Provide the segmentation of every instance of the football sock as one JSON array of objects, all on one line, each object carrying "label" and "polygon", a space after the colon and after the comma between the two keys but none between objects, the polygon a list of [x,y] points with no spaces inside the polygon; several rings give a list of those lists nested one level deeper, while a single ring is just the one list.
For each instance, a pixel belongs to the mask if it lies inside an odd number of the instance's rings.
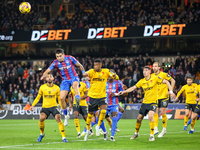
[{"label": "football sock", "polygon": [[112,118],[112,122],[111,135],[112,136],[114,137],[115,132],[117,125],[117,117],[115,116],[113,117]]},{"label": "football sock", "polygon": [[153,135],[154,135],[154,121],[150,122],[149,121],[150,129],[150,134]]},{"label": "football sock", "polygon": [[187,122],[187,126],[191,124],[192,119],[191,119]]},{"label": "football sock", "polygon": [[185,116],[184,119],[184,125],[187,126],[188,118],[188,116]]},{"label": "football sock", "polygon": [[100,114],[99,117],[98,125],[99,127],[102,123],[104,119],[106,114],[106,110],[104,109],[102,109]]},{"label": "football sock", "polygon": [[39,121],[39,124],[40,132],[43,136],[44,132],[44,129],[45,125],[44,121],[42,122]]},{"label": "football sock", "polygon": [[196,118],[195,120],[193,119],[192,118],[191,125],[191,130],[194,130],[194,125],[195,127]]},{"label": "football sock", "polygon": [[155,113],[154,116],[155,127],[159,127],[158,126],[159,117],[157,113]]},{"label": "football sock", "polygon": [[123,113],[122,112],[118,112],[117,118],[117,122],[120,120]]},{"label": "football sock", "polygon": [[138,133],[141,125],[142,124],[136,123],[135,130],[136,133]]},{"label": "football sock", "polygon": [[91,124],[91,129],[96,123],[92,121]]},{"label": "football sock", "polygon": [[66,117],[67,113],[67,108],[63,109],[63,112]]},{"label": "football sock", "polygon": [[167,115],[165,114],[163,115],[162,116],[162,120],[163,128],[166,128],[167,124]]},{"label": "football sock", "polygon": [[91,126],[91,125],[93,114],[88,113],[87,119],[86,122],[87,126],[87,130],[90,130]]},{"label": "football sock", "polygon": [[75,126],[78,133],[80,133],[80,125],[78,117],[77,119],[74,119]]},{"label": "football sock", "polygon": [[61,134],[62,137],[65,137],[65,131],[64,124],[61,122],[58,123],[59,129],[59,130]]},{"label": "football sock", "polygon": [[100,129],[101,127],[104,133],[106,132],[106,129],[104,121],[103,121],[101,125],[100,124]]}]

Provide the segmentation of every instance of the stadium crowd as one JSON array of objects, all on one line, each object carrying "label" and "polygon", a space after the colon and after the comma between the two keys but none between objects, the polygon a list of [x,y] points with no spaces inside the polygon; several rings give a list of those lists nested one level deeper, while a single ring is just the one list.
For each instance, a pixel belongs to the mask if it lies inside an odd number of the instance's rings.
[{"label": "stadium crowd", "polygon": [[[42,74],[48,67],[52,61],[46,60],[43,67],[35,66],[28,62],[9,61],[5,62],[1,62],[0,67],[0,83],[1,103],[5,103],[6,100],[12,103],[26,103],[29,101],[31,105],[33,101],[36,96],[37,96],[39,88],[44,82],[43,80],[39,80]],[[114,57],[110,59],[102,58],[102,64],[104,68],[114,69],[119,76],[120,80],[129,88],[139,81],[143,76],[142,70],[145,65],[150,65],[151,69],[154,61],[149,55],[145,61],[141,55],[137,58],[130,58],[127,56],[126,58]],[[193,81],[198,84],[200,83],[200,75],[197,68],[200,68],[200,55],[197,56],[185,58],[186,56],[182,57],[178,56],[176,59],[175,63],[169,63],[169,62],[161,64],[161,71],[166,72],[173,77],[176,81],[174,92],[177,93],[186,82],[186,76],[193,76],[195,80]],[[137,89],[133,93],[129,93],[126,97],[121,97],[120,100],[123,103],[141,103],[143,98],[143,93],[142,89]],[[83,65],[86,71],[93,67],[93,62],[95,58],[89,56],[86,58],[77,58]],[[54,79],[54,83],[59,86],[62,80],[60,76],[56,70],[53,71]],[[78,67],[77,69],[77,73],[81,79],[82,78],[82,74]],[[179,102],[184,104],[184,96],[182,95]],[[173,102],[173,99],[170,100]]]}]

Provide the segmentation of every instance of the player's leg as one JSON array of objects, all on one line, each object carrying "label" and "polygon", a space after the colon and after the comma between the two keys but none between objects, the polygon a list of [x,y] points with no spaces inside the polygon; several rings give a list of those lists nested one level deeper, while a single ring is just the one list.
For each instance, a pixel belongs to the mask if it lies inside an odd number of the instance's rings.
[{"label": "player's leg", "polygon": [[160,108],[158,107],[156,110],[155,114],[154,115],[154,123],[155,121],[154,126],[155,124],[154,129],[154,135],[158,134],[159,133],[158,128],[159,115],[158,114]]},{"label": "player's leg", "polygon": [[[166,113],[167,109],[166,107],[161,107],[162,123],[163,127],[162,132],[157,136],[159,137],[163,137],[165,135],[167,131],[166,132],[167,121],[167,117]],[[155,131],[154,132],[155,134]]]},{"label": "player's leg", "polygon": [[65,130],[63,122],[62,124],[61,116],[56,108],[53,113],[52,111],[52,113],[53,115],[58,124],[60,133],[61,133],[62,138],[63,142],[68,142],[65,136]]},{"label": "player's leg", "polygon": [[111,141],[115,141],[114,138],[115,132],[117,125],[117,118],[118,112],[116,112],[119,110],[118,106],[114,106],[116,107],[117,111],[115,109],[114,111],[115,108],[113,108],[112,112],[111,110],[112,118],[112,122],[111,135],[110,139]]},{"label": "player's leg", "polygon": [[76,129],[78,134],[77,138],[80,138],[81,137],[80,128],[79,117],[79,113],[78,108],[74,107],[73,108],[74,112],[73,110],[74,117],[74,121]]},{"label": "player's leg", "polygon": [[185,113],[184,122],[184,129],[183,130],[187,131],[187,125],[189,114],[189,109],[185,109]]},{"label": "player's leg", "polygon": [[[43,112],[41,112],[39,120],[39,121],[40,135],[38,139],[37,138],[37,142],[41,142],[42,138],[45,136],[44,132],[45,122],[44,121],[47,117],[47,115]],[[45,108],[41,109],[44,110],[44,109]]]},{"label": "player's leg", "polygon": [[110,129],[109,130],[111,131],[112,120],[110,118],[109,114],[107,112],[105,117],[109,126]]},{"label": "player's leg", "polygon": [[150,110],[148,114],[149,118],[150,132],[150,136],[149,141],[155,141],[154,134],[154,111],[152,110]]},{"label": "player's leg", "polygon": [[141,113],[140,115],[140,112],[139,112],[136,123],[135,130],[135,131],[134,135],[130,138],[131,140],[137,138],[139,136],[139,132],[141,125],[142,121],[144,117]]},{"label": "player's leg", "polygon": [[[117,117],[117,123],[121,118],[122,114],[124,113],[124,109],[119,105],[119,111]],[[120,132],[120,131],[116,126],[116,132]]]},{"label": "player's leg", "polygon": [[[73,82],[72,86],[75,92],[75,101],[76,101],[76,107],[79,107],[79,103],[80,103],[80,92],[79,92],[79,79],[77,79],[76,81]],[[77,81],[78,80],[78,81]]]},{"label": "player's leg", "polygon": [[200,113],[199,109],[196,108],[192,118],[191,125],[191,130],[187,133],[192,134],[194,131],[194,127],[198,116],[198,112],[200,115]]}]

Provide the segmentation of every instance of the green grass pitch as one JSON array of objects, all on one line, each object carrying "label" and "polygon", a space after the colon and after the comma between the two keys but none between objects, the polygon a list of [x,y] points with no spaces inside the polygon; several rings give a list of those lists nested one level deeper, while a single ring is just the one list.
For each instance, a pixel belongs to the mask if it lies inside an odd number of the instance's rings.
[{"label": "green grass pitch", "polygon": [[[200,142],[199,144],[200,134],[200,121],[197,121],[195,126],[196,132],[193,134],[188,134],[190,127],[188,127],[188,131],[183,131],[183,120],[168,120],[167,133],[163,138],[158,138],[156,134],[154,142],[149,142],[149,124],[148,120],[143,120],[142,125],[140,131],[140,136],[134,140],[130,140],[130,138],[134,132],[135,124],[136,120],[126,119],[121,119],[118,124],[118,127],[121,131],[115,135],[115,142],[111,142],[109,138],[106,142],[103,140],[103,136],[98,137],[94,134],[93,138],[91,135],[86,143],[83,136],[79,139],[76,138],[77,134],[74,123],[74,120],[70,119],[67,127],[65,127],[66,131],[66,136],[69,142],[70,143],[64,143],[62,142],[60,133],[58,129],[58,126],[55,120],[45,120],[45,136],[42,141],[43,142],[37,143],[36,141],[40,133],[39,134],[38,120],[0,120],[0,149],[57,149],[70,149],[72,150],[76,149],[80,150],[93,149],[106,149],[108,150],[113,149],[117,150],[119,149],[130,150],[128,149],[143,150],[157,150],[155,149],[164,150],[196,150],[200,148]],[[84,121],[80,119],[81,131],[82,131],[85,125]],[[159,122],[159,130],[161,131],[162,127],[161,120]],[[109,125],[106,125],[107,130]],[[110,138],[110,130],[109,132],[109,136]]]}]

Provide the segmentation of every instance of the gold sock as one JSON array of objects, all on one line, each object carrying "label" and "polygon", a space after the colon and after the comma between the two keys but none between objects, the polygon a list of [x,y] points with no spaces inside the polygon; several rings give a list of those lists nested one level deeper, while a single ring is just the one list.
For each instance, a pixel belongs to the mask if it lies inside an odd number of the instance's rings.
[{"label": "gold sock", "polygon": [[159,117],[157,113],[155,113],[154,116],[155,127],[159,127],[158,126]]},{"label": "gold sock", "polygon": [[42,122],[39,121],[39,126],[41,134],[44,134],[44,129],[45,125],[44,121]]},{"label": "gold sock", "polygon": [[194,121],[192,118],[191,125],[191,130],[194,130],[195,122],[196,124],[196,118]]},{"label": "gold sock", "polygon": [[65,131],[64,124],[61,122],[58,123],[59,129],[59,130],[61,134],[62,137],[65,137]]},{"label": "gold sock", "polygon": [[149,121],[150,129],[150,134],[153,135],[154,135],[154,121],[150,122]]},{"label": "gold sock", "polygon": [[187,126],[188,118],[188,116],[185,116],[184,119],[184,125]]},{"label": "gold sock", "polygon": [[98,126],[100,126],[104,119],[106,114],[106,110],[104,109],[102,109],[100,114],[99,117]]},{"label": "gold sock", "polygon": [[112,123],[112,119],[111,121],[107,121],[110,128],[111,128]]},{"label": "gold sock", "polygon": [[91,125],[93,114],[88,113],[87,120],[86,119],[87,130],[90,130],[91,126]]},{"label": "gold sock", "polygon": [[80,133],[80,127],[79,118],[75,119],[74,120],[75,126],[78,133]]},{"label": "gold sock", "polygon": [[137,133],[138,133],[140,128],[141,124],[140,124],[136,122],[135,131]]},{"label": "gold sock", "polygon": [[167,115],[165,114],[163,115],[162,116],[162,120],[163,128],[166,128],[167,124]]}]

